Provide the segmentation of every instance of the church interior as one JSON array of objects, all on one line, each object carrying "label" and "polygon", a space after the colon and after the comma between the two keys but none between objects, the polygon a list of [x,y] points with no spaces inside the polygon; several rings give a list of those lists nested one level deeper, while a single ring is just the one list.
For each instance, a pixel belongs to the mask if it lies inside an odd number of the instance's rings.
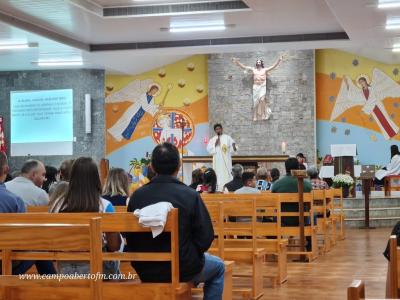
[{"label": "church interior", "polygon": [[0,9],[0,299],[109,299],[119,297],[129,299],[350,299],[400,299],[400,119],[400,0],[2,0]]}]

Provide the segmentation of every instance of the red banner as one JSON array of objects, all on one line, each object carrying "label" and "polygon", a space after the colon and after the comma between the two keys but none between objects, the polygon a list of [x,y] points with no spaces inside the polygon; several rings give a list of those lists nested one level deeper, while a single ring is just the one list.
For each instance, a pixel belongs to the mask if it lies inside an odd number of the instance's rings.
[{"label": "red banner", "polygon": [[0,117],[0,152],[6,152],[6,146],[4,132],[3,119],[4,118]]}]

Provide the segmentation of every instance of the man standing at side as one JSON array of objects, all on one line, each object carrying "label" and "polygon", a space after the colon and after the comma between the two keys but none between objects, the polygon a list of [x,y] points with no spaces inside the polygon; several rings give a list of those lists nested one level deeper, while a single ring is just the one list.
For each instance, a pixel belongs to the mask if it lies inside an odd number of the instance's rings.
[{"label": "man standing at side", "polygon": [[41,206],[48,205],[49,199],[47,193],[41,188],[45,180],[46,172],[45,167],[41,161],[35,160],[26,161],[21,170],[21,174],[17,177],[10,181],[5,184],[7,189],[21,198],[24,202],[26,206]]},{"label": "man standing at side", "polygon": [[[155,147],[152,154],[151,165],[156,174],[149,183],[139,189],[131,196],[128,206],[128,211],[132,212],[147,206],[161,202],[170,202],[174,208],[179,209],[179,252],[180,282],[192,282],[196,284],[204,281],[204,299],[213,300],[222,300],[224,277],[224,262],[219,258],[205,253],[209,248],[214,238],[214,233],[209,214],[198,193],[178,180],[177,175],[180,168],[180,158],[178,149],[170,143],[164,143]],[[139,252],[143,251],[156,252],[169,251],[170,243],[167,233],[163,233],[153,239],[151,234],[145,233],[127,233],[127,250],[133,252]],[[142,282],[171,282],[171,268],[169,262],[133,262],[132,265],[137,272]]]},{"label": "man standing at side", "polygon": [[230,136],[223,133],[223,129],[221,124],[214,124],[214,130],[217,135],[210,139],[207,146],[207,150],[213,157],[213,168],[217,175],[217,186],[218,191],[222,191],[225,184],[232,180],[231,170],[232,168],[232,153],[236,152],[237,148],[234,140]]}]

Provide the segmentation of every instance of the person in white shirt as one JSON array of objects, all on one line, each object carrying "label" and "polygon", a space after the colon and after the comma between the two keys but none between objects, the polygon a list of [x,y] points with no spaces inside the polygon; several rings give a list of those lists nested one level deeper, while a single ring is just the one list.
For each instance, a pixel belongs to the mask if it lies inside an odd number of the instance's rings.
[{"label": "person in white shirt", "polygon": [[391,151],[391,159],[389,164],[385,167],[379,170],[375,173],[375,177],[379,180],[382,180],[384,177],[392,175],[399,175],[400,173],[400,153],[397,145],[392,145],[390,149]]},{"label": "person in white shirt", "polygon": [[244,186],[241,188],[235,191],[234,194],[258,194],[262,192],[256,188],[256,181],[255,174],[252,172],[244,172],[242,175],[242,179]]},{"label": "person in white shirt", "polygon": [[218,191],[222,191],[225,184],[232,180],[231,168],[232,170],[232,153],[236,152],[237,148],[234,140],[230,136],[223,133],[223,129],[221,124],[214,124],[214,130],[217,135],[210,139],[207,148],[208,153],[213,156],[213,169],[215,170],[217,177],[217,187]]},{"label": "person in white shirt", "polygon": [[41,188],[46,179],[46,172],[45,167],[43,163],[37,160],[27,160],[21,170],[21,174],[17,177],[10,181],[5,183],[6,189],[20,197],[24,202],[26,206],[41,206],[48,205],[49,202],[49,198],[46,192]]}]

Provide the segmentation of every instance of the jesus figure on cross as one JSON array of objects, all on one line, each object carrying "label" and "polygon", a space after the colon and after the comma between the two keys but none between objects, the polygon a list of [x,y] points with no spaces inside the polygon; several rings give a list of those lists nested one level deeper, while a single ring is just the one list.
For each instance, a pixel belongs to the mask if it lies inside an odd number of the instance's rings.
[{"label": "jesus figure on cross", "polygon": [[278,67],[285,57],[281,56],[272,66],[264,67],[264,63],[262,59],[257,59],[255,67],[246,66],[240,62],[238,58],[232,58],[232,62],[241,68],[246,71],[251,71],[253,75],[253,121],[264,120],[268,120],[272,112],[270,108],[267,106],[266,91],[266,81],[268,73]]}]

